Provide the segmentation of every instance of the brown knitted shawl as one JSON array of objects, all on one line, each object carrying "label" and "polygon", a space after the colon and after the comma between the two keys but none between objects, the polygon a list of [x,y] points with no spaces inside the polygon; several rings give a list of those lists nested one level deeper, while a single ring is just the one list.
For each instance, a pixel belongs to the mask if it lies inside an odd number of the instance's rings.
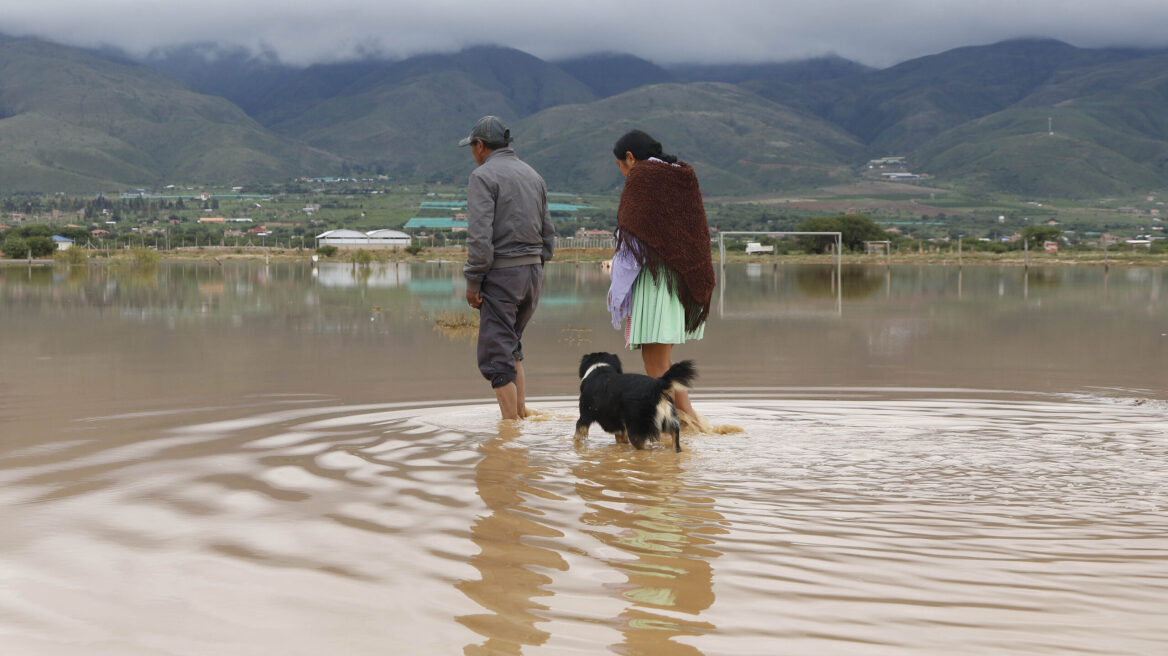
[{"label": "brown knitted shawl", "polygon": [[[658,284],[663,273],[668,288],[675,292],[684,307],[686,331],[696,330],[708,316],[715,279],[711,256],[709,229],[696,174],[688,164],[681,162],[676,166],[662,162],[645,160],[637,163],[628,173],[618,209],[617,249],[627,246],[643,269],[647,268]],[[663,269],[663,265],[670,272],[677,275],[668,275]],[[626,235],[634,237],[634,241],[625,240]]]}]

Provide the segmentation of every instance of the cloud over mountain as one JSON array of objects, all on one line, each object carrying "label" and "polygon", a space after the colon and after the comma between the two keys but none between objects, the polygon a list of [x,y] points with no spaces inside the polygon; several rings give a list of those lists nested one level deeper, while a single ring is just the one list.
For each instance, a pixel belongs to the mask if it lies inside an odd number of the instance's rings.
[{"label": "cloud over mountain", "polygon": [[873,66],[885,66],[914,57],[962,46],[1040,34],[1082,47],[1161,47],[1168,44],[1168,4],[1160,0],[1113,0],[1109,2],[1050,0],[902,0],[896,3],[874,3],[867,0],[824,0],[814,3],[790,0],[739,0],[714,4],[706,0],[593,0],[587,3],[548,3],[543,0],[502,0],[486,5],[459,0],[431,0],[427,2],[340,0],[325,2],[260,0],[244,3],[225,0],[205,0],[195,3],[159,3],[153,0],[56,0],[50,3],[8,3],[0,20],[1,33],[36,36],[83,47],[115,46],[136,54],[180,44],[206,42],[245,46],[253,52],[273,52],[284,62],[300,65],[358,58],[374,54],[395,59],[426,52],[453,52],[476,44],[496,44],[519,49],[549,60],[602,51],[629,53],[658,63],[776,61],[835,54]]}]

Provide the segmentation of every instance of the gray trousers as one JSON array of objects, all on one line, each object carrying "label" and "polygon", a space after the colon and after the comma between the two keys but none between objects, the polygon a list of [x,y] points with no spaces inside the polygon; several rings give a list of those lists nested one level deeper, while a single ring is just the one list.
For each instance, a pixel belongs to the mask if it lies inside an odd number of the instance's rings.
[{"label": "gray trousers", "polygon": [[478,367],[484,378],[490,381],[492,388],[498,388],[516,381],[515,362],[523,359],[521,340],[524,330],[534,313],[537,306],[543,282],[543,266],[538,264],[490,269],[482,282],[480,293],[482,300],[477,349]]}]

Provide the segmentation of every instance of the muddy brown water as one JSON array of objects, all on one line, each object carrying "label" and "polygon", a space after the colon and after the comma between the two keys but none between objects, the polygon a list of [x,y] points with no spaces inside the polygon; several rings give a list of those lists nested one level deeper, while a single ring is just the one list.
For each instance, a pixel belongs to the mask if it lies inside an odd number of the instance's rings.
[{"label": "muddy brown water", "polygon": [[[0,654],[257,654],[1162,654],[1168,645],[1168,270],[1151,268],[853,267],[842,271],[842,287],[827,266],[728,265],[704,340],[675,350],[699,365],[694,405],[715,422],[745,429],[730,435],[685,434],[680,456],[666,447],[634,452],[594,427],[588,441],[573,442],[576,361],[585,352],[620,348],[603,309],[607,280],[597,264],[549,266],[544,301],[524,341],[533,419],[503,425],[475,368],[469,331],[435,325],[465,311],[458,268],[450,265],[240,264],[164,264],[154,268],[0,268]],[[639,365],[637,354],[621,353],[630,370]]]}]

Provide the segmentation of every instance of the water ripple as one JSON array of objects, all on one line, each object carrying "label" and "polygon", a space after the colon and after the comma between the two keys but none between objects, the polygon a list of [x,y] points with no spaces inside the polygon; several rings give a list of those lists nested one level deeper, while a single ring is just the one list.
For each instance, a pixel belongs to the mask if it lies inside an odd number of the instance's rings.
[{"label": "water ripple", "polygon": [[[628,450],[594,427],[591,438],[575,443],[573,398],[533,399],[534,417],[520,425],[500,424],[490,403],[332,405],[310,399],[262,399],[208,422],[206,410],[88,419],[86,440],[64,439],[13,454],[0,465],[0,502],[6,513],[0,567],[0,642],[9,654],[147,653],[159,645],[175,654],[343,653],[556,653],[789,654],[984,653],[1143,654],[1163,652],[1168,640],[1161,618],[1168,610],[1168,412],[1162,404],[1129,398],[992,393],[973,389],[717,389],[694,400],[716,422],[742,426],[741,434],[683,436],[686,452]],[[297,625],[293,636],[272,629]]]}]

